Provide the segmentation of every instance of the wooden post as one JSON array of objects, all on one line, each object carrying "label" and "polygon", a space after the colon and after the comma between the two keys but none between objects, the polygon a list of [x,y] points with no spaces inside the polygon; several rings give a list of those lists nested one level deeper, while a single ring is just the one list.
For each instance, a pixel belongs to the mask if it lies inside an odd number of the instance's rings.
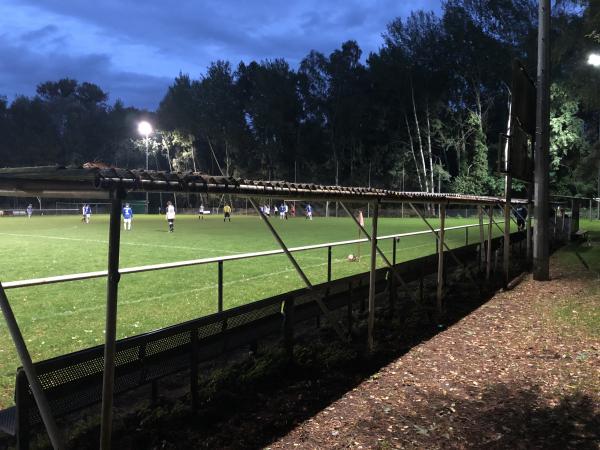
[{"label": "wooden post", "polygon": [[190,345],[191,349],[190,360],[190,390],[192,405],[192,410],[197,411],[199,405],[198,386],[198,330],[195,326],[190,332]]},{"label": "wooden post", "polygon": [[488,226],[488,236],[486,256],[486,280],[490,279],[491,269],[492,243],[493,209],[492,206],[488,206],[488,217],[489,221]]},{"label": "wooden post", "polygon": [[284,301],[283,309],[284,319],[284,345],[287,353],[290,358],[293,354],[294,328],[294,318],[293,318],[295,306],[295,299],[292,297],[287,297]]},{"label": "wooden post", "polygon": [[332,247],[328,245],[327,250],[328,248],[327,257],[327,280],[329,283],[332,279]]},{"label": "wooden post", "polygon": [[108,276],[107,281],[107,303],[105,333],[104,366],[101,419],[100,449],[107,450],[111,448],[112,423],[116,343],[117,312],[118,284],[120,280],[119,267],[120,233],[120,222],[122,193],[113,192],[112,197],[109,224]]},{"label": "wooden post", "polygon": [[[3,288],[0,283],[0,307],[4,316],[8,329],[16,349],[19,358],[30,386],[35,401],[39,408],[41,417],[53,447],[57,449],[63,448],[62,439],[60,433],[53,416],[46,396],[37,375],[30,355],[7,297]],[[24,434],[18,434],[20,438]],[[17,413],[19,411],[17,406]]]},{"label": "wooden post", "polygon": [[[400,283],[407,293],[417,301],[416,297],[414,296],[414,292],[410,289],[404,280],[381,249],[376,245],[376,250],[384,262],[392,271],[395,277]],[[341,206],[345,211],[354,221],[368,240],[371,241],[372,238],[365,228],[360,223],[356,217],[348,210],[344,203],[340,202]]]},{"label": "wooden post", "polygon": [[527,190],[527,198],[528,202],[527,207],[526,232],[526,258],[527,264],[529,268],[531,267],[532,257],[533,257],[532,228],[533,203],[532,202],[532,184],[530,183]]},{"label": "wooden post", "polygon": [[510,279],[510,233],[511,217],[510,196],[510,187],[511,179],[510,175],[507,175],[506,178],[507,187],[506,202],[504,206],[504,223],[503,256],[504,287],[508,286]]},{"label": "wooden post", "polygon": [[445,228],[446,208],[446,204],[439,204],[440,222],[439,238],[440,244],[438,247],[438,260],[437,283],[436,308],[439,322],[442,315],[442,310],[443,290],[444,284],[443,280],[444,268],[444,248]]},{"label": "wooden post", "polygon": [[223,310],[223,261],[218,261],[218,312],[222,312]]},{"label": "wooden post", "polygon": [[374,341],[373,337],[375,313],[375,299],[376,277],[377,242],[377,230],[379,210],[379,201],[375,201],[372,222],[371,242],[370,261],[369,293],[368,340],[369,350],[374,351]]},{"label": "wooden post", "polygon": [[480,243],[480,247],[479,258],[480,262],[479,266],[481,270],[485,262],[485,238],[484,233],[483,212],[483,208],[479,204],[478,208],[479,230]]}]

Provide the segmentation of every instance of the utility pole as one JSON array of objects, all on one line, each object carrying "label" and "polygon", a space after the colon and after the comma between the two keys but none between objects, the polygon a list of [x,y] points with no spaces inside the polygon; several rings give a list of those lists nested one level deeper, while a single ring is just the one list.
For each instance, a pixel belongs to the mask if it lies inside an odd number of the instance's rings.
[{"label": "utility pole", "polygon": [[540,0],[538,11],[538,45],[537,86],[536,125],[534,189],[535,219],[534,235],[533,276],[535,280],[540,281],[549,280],[549,153],[549,102],[550,60],[549,56],[550,50],[550,0]]}]

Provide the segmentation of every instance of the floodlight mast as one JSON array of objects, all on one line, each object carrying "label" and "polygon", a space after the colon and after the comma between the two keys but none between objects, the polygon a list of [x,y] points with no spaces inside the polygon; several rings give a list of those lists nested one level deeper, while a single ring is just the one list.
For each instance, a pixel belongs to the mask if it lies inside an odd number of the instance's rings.
[{"label": "floodlight mast", "polygon": [[[145,142],[146,158],[146,166],[145,168],[147,172],[149,169],[149,135],[152,134],[153,130],[152,126],[149,122],[145,121],[141,121],[138,125],[138,131],[144,138]],[[146,192],[146,215],[149,211],[149,194],[150,193]]]},{"label": "floodlight mast", "polygon": [[533,278],[538,281],[546,281],[550,279],[549,266],[549,151],[549,109],[550,97],[549,93],[550,65],[550,0],[540,0],[538,12],[539,19],[538,38],[537,89],[536,122],[536,134],[534,160],[535,171],[534,176],[534,186],[535,220],[533,249],[534,253],[533,262]]},{"label": "floodlight mast", "polygon": [[[595,53],[591,53],[588,57],[587,63],[595,67],[600,67],[600,54]],[[600,198],[600,167],[598,167],[597,186],[597,194]],[[600,220],[600,199],[598,199],[598,206],[597,219]],[[600,133],[600,124],[599,126],[599,135]],[[591,214],[590,217],[591,220]],[[591,205],[590,208],[591,210]]]}]

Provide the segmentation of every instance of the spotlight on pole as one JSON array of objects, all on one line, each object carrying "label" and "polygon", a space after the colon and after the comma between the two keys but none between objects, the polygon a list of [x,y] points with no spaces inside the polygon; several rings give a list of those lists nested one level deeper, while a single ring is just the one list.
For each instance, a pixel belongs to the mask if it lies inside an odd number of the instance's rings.
[{"label": "spotlight on pole", "polygon": [[[146,121],[141,121],[138,125],[138,131],[145,139],[146,161],[146,172],[149,168],[149,136],[153,131],[152,125]],[[147,215],[149,211],[149,195],[146,191],[146,198],[145,211]]]},{"label": "spotlight on pole", "polygon": [[140,121],[138,125],[138,132],[147,139],[149,135],[153,132],[153,130],[152,126],[149,122],[145,121]]}]

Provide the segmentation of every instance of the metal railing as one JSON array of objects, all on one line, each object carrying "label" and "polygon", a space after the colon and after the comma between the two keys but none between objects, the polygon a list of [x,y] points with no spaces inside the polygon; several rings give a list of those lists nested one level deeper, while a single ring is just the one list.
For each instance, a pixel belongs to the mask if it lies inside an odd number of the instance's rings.
[{"label": "metal railing", "polygon": [[[219,267],[218,272],[219,281],[218,286],[220,308],[222,304],[222,283],[223,263],[227,261],[235,261],[259,257],[270,256],[284,254],[284,249],[277,249],[264,251],[180,261],[175,262],[154,264],[124,268],[119,269],[119,274],[124,275],[169,269],[217,263]],[[106,277],[109,274],[107,270],[96,271],[13,281],[2,282],[2,286],[5,290],[84,280]],[[327,281],[331,281],[332,248],[367,242],[368,238],[323,243],[289,248],[289,252],[299,252],[327,248],[328,252],[327,263]],[[396,244],[399,238],[438,233],[439,229],[435,229],[386,235],[378,237],[378,241],[393,239],[393,261],[396,262]],[[478,224],[471,224],[449,227],[445,227],[446,231],[465,229],[465,246],[469,241],[468,229],[481,226]],[[503,222],[494,220],[497,224]]]}]

